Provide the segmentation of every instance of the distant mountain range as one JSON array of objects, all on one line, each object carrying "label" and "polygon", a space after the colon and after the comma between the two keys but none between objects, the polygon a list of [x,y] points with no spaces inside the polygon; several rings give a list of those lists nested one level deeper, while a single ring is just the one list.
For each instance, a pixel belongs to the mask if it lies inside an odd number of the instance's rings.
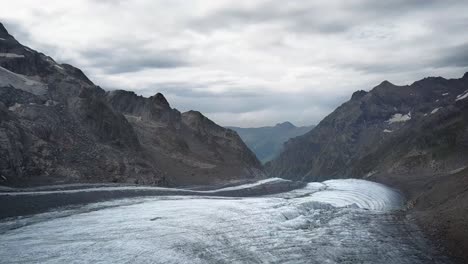
[{"label": "distant mountain range", "polygon": [[274,126],[269,126],[253,128],[227,127],[237,132],[242,139],[247,145],[256,155],[261,162],[264,163],[269,161],[277,157],[281,151],[284,143],[290,139],[304,134],[310,131],[315,126],[307,126],[297,127],[289,122],[280,123]]},{"label": "distant mountain range", "polygon": [[386,80],[368,92],[364,91],[356,91],[350,99],[325,118],[312,131],[288,141],[283,152],[274,160],[265,165],[270,175],[305,181],[321,181],[336,178],[361,178],[384,183],[402,190],[409,199],[408,208],[415,209],[410,212],[437,240],[443,240],[453,254],[468,260],[468,174],[468,72],[460,79],[446,79],[439,77],[429,77],[405,86],[397,86]]},{"label": "distant mountain range", "polygon": [[219,126],[197,111],[182,113],[171,107],[162,94],[158,93],[148,98],[141,97],[132,92],[122,91],[105,91],[88,79],[81,70],[67,64],[58,64],[50,57],[22,45],[0,24],[0,185],[19,186],[82,182],[117,182],[174,186],[188,185],[223,184],[265,177],[262,165],[234,131]]}]

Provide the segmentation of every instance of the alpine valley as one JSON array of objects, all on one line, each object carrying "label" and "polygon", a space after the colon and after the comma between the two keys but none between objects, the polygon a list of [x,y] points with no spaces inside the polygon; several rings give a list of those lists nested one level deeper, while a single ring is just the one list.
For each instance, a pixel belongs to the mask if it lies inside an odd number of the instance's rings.
[{"label": "alpine valley", "polygon": [[132,91],[104,89],[95,84],[78,68],[65,64],[21,44],[0,23],[0,263],[341,263],[392,263],[397,264],[468,263],[468,73],[457,79],[430,77],[402,86],[385,81],[369,91],[359,91],[315,126],[297,127],[288,122],[271,127],[252,128],[222,127],[197,111],[181,112],[172,107],[161,92],[146,98]]}]

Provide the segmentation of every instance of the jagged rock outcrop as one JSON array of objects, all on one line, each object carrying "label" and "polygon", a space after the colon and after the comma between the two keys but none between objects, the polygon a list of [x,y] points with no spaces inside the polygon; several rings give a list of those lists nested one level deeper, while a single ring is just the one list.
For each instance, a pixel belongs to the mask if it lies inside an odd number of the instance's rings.
[{"label": "jagged rock outcrop", "polygon": [[171,175],[169,182],[175,184],[202,184],[206,182],[219,183],[249,178],[258,178],[264,176],[261,165],[254,155],[234,131],[222,127],[207,118],[197,111],[191,111],[181,114],[177,109],[172,109],[163,95],[159,93],[146,99],[131,92],[118,90],[106,93],[106,98],[112,108],[123,113],[136,132],[139,141],[144,146],[145,150],[154,160],[159,161],[159,166],[167,175]]},{"label": "jagged rock outcrop", "polygon": [[[130,92],[120,91],[106,92],[87,78],[82,71],[68,64],[58,64],[51,58],[22,45],[0,25],[0,185],[19,186],[77,182],[124,182],[161,185],[215,184],[264,176],[261,165],[234,132],[220,128],[226,133],[209,134],[215,130],[206,129],[207,133],[204,137],[183,122],[182,114],[171,108],[163,95],[159,94],[149,98],[140,97]],[[204,153],[215,153],[209,157]],[[212,122],[209,127],[218,126]],[[233,154],[225,156],[224,152]]]}]

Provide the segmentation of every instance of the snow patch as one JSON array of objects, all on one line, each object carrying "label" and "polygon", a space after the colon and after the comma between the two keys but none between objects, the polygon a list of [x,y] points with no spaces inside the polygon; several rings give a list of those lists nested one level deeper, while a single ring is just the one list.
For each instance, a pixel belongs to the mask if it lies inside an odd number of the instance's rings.
[{"label": "snow patch", "polygon": [[16,111],[16,109],[20,108],[22,105],[23,104],[15,103],[15,104],[7,109],[10,111]]},{"label": "snow patch", "polygon": [[392,130],[384,129],[383,132],[386,133],[392,133],[393,131]]},{"label": "snow patch", "polygon": [[455,174],[460,172],[464,170],[465,168],[466,170],[466,166],[464,166],[453,170],[448,173],[451,174]]},{"label": "snow patch", "polygon": [[47,85],[38,81],[31,79],[31,77],[15,73],[8,70],[0,66],[0,86],[13,86],[14,88],[22,90],[37,95],[44,95],[47,91]]},{"label": "snow patch", "polygon": [[437,113],[439,111],[440,107],[433,109],[430,114],[432,115],[433,114]]},{"label": "snow patch", "polygon": [[5,39],[4,38],[0,38],[0,40],[5,41]]},{"label": "snow patch", "polygon": [[443,93],[442,96],[446,96],[450,94],[448,93]]},{"label": "snow patch", "polygon": [[12,53],[0,53],[0,57],[7,58],[24,58],[24,55]]},{"label": "snow patch", "polygon": [[465,92],[457,96],[455,100],[456,101],[462,100],[467,98],[468,96],[468,90],[465,91]]},{"label": "snow patch", "polygon": [[395,114],[388,120],[386,122],[390,124],[395,123],[401,122],[405,122],[409,120],[411,120],[411,112],[408,112],[410,113],[404,115],[399,113]]},{"label": "snow patch", "polygon": [[364,178],[368,178],[372,176],[378,172],[376,171],[371,171],[365,175]]}]

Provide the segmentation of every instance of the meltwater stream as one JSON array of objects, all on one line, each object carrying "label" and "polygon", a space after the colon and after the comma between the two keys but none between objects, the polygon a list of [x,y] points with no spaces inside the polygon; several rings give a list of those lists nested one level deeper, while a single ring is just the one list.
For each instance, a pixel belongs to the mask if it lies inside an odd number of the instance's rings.
[{"label": "meltwater stream", "polygon": [[399,209],[405,203],[398,192],[379,184],[361,180],[333,180],[322,183],[310,183],[304,188],[280,194],[249,198],[208,197],[203,195],[181,196],[169,196],[123,199],[86,205],[78,208],[57,210],[28,217],[3,220],[0,224],[0,263],[409,263],[448,263],[444,257],[438,255],[412,224],[408,222]]}]

